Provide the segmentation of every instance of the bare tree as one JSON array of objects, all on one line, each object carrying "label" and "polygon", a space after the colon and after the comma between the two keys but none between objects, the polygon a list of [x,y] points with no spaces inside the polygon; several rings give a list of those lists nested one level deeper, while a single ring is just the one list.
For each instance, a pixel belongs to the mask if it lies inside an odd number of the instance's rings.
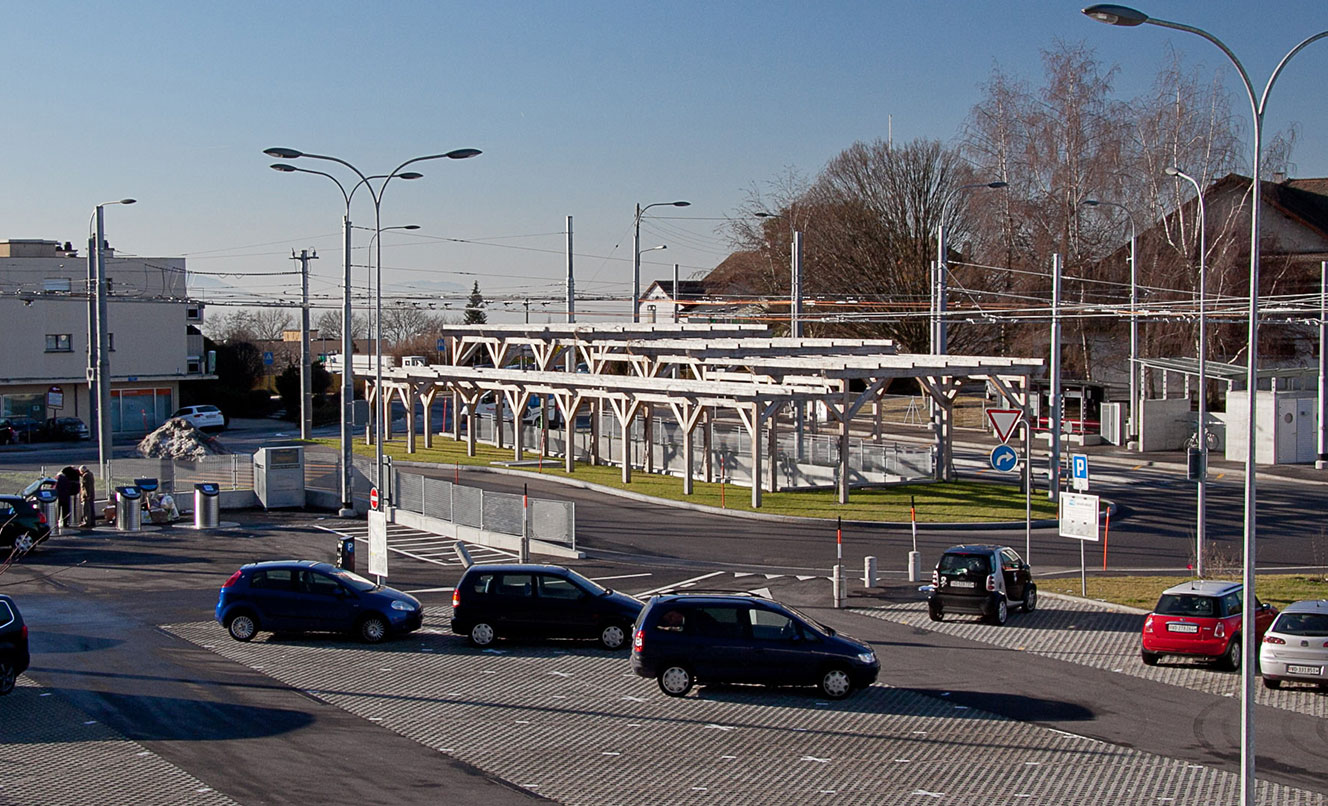
[{"label": "bare tree", "polygon": [[257,339],[275,341],[281,339],[284,331],[292,329],[295,317],[289,309],[272,307],[263,307],[252,310],[250,314],[249,323],[253,336]]},{"label": "bare tree", "polygon": [[[324,310],[315,318],[314,325],[324,338],[340,340],[342,334],[342,311]],[[357,339],[367,338],[368,326],[368,317],[352,312],[351,323],[352,338]]]}]

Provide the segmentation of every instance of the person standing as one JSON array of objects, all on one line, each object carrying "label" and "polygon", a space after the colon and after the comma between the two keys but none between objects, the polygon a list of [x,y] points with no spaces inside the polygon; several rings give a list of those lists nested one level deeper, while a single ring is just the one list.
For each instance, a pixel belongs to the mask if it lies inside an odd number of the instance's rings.
[{"label": "person standing", "polygon": [[78,468],[79,478],[79,527],[86,529],[94,528],[96,523],[95,504],[95,478],[87,466],[83,465]]},{"label": "person standing", "polygon": [[56,478],[55,492],[57,497],[59,512],[59,526],[72,526],[72,500],[79,490],[78,470],[72,466],[65,466]]}]

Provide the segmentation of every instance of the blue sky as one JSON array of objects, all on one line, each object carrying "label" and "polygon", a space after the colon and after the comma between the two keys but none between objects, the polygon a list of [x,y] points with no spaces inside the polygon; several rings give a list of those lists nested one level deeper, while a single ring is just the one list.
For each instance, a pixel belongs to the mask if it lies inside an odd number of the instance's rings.
[{"label": "blue sky", "polygon": [[[674,261],[685,278],[712,268],[729,251],[720,229],[751,187],[794,167],[810,176],[855,140],[953,139],[994,66],[1037,84],[1041,50],[1058,40],[1088,43],[1104,63],[1120,65],[1116,91],[1124,99],[1147,91],[1169,44],[1240,91],[1234,71],[1216,48],[1199,37],[1156,27],[1112,28],[1080,15],[1083,2],[962,0],[850,2],[389,2],[177,3],[121,1],[116,3],[7,3],[0,52],[5,110],[0,125],[0,237],[57,239],[85,246],[88,217],[97,203],[132,195],[140,204],[107,210],[108,239],[123,253],[188,257],[188,267],[268,299],[295,299],[289,252],[311,246],[319,252],[311,284],[315,298],[339,298],[341,198],[323,177],[274,173],[261,150],[275,145],[342,157],[369,173],[386,172],[407,158],[462,147],[483,149],[478,159],[423,164],[424,180],[390,185],[383,204],[383,225],[418,224],[419,232],[383,235],[387,298],[478,281],[488,297],[558,298],[565,269],[565,217],[574,216],[577,293],[622,298],[608,312],[629,313],[633,205],[687,198],[693,206],[650,210],[641,245],[670,247],[644,255],[643,282],[671,276]],[[1328,28],[1328,6],[1321,1],[1158,0],[1137,6],[1151,15],[1205,28],[1226,42],[1245,64],[1260,91],[1281,56],[1304,37]],[[1321,98],[1328,57],[1328,39],[1293,59],[1271,96],[1268,130],[1299,122],[1296,176],[1328,176],[1328,113]],[[352,220],[372,228],[373,207],[358,197]],[[353,261],[363,265],[370,233],[357,231]],[[1248,127],[1248,106],[1241,91],[1232,107]],[[200,294],[230,298],[199,281]],[[305,159],[301,167],[337,170]],[[536,304],[532,322],[549,319]]]}]

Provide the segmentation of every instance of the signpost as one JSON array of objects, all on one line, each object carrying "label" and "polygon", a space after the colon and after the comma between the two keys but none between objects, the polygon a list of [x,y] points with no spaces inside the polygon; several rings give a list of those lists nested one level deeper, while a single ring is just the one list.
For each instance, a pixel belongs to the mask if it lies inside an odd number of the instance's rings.
[{"label": "signpost", "polygon": [[1086,596],[1086,565],[1084,543],[1088,541],[1099,542],[1099,496],[1093,495],[1060,492],[1060,503],[1059,536],[1066,537],[1079,540],[1081,560],[1081,595]]},{"label": "signpost", "polygon": [[367,513],[368,519],[368,546],[369,550],[368,563],[368,571],[376,577],[380,585],[383,578],[388,576],[387,544],[387,530],[386,513],[376,510],[371,510]]}]

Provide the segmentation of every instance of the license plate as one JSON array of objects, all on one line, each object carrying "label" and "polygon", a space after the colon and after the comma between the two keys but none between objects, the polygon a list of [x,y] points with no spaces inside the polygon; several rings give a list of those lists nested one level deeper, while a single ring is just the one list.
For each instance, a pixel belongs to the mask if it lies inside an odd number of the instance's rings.
[{"label": "license plate", "polygon": [[1169,632],[1184,633],[1198,633],[1198,625],[1190,623],[1181,623],[1171,622],[1173,623],[1168,623],[1167,628]]},{"label": "license plate", "polygon": [[1287,674],[1296,674],[1318,676],[1322,676],[1322,666],[1291,665],[1287,665]]},{"label": "license plate", "polygon": [[954,580],[950,582],[950,587],[955,588],[974,589],[977,584],[971,581],[959,580]]}]

